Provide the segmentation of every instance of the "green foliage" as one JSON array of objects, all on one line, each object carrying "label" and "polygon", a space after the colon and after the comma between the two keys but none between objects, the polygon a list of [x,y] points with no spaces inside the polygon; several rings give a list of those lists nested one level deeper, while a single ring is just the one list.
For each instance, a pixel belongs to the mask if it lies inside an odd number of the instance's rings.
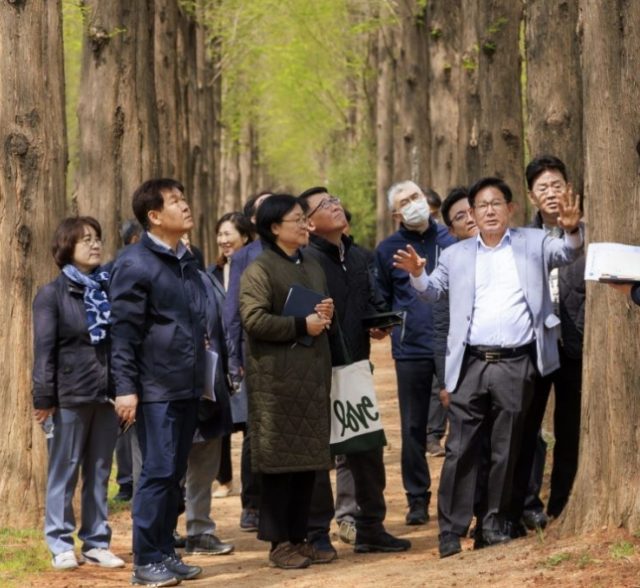
[{"label": "green foliage", "polygon": [[[386,0],[294,0],[210,0],[205,3],[205,21],[212,34],[222,87],[222,122],[226,148],[232,144],[241,149],[240,139],[243,128],[249,123],[257,130],[260,163],[279,185],[301,190],[313,184],[344,186],[350,194],[369,195],[365,211],[376,207],[366,186],[375,180],[375,169],[362,155],[367,138],[371,135],[369,109],[373,108],[372,97],[366,94],[365,87],[372,74],[367,59],[367,49],[370,35],[374,34],[383,21],[377,14]],[[347,161],[354,166],[352,173],[360,178],[347,182]],[[394,17],[385,13],[386,22]],[[371,174],[365,182],[361,176]]]},{"label": "green foliage", "polygon": [[632,542],[628,541],[624,541],[611,545],[609,549],[609,552],[613,560],[627,559],[635,553],[635,548]]},{"label": "green foliage", "polygon": [[551,556],[537,565],[538,568],[549,568],[556,567],[564,562],[566,562],[572,559],[572,555],[568,553],[559,553]]},{"label": "green foliage", "polygon": [[496,43],[493,41],[485,41],[483,45],[483,49],[484,53],[489,55],[495,53],[496,49]]},{"label": "green foliage", "polygon": [[24,578],[28,575],[48,569],[50,564],[50,555],[43,539],[42,530],[23,530],[4,528],[0,530],[0,584],[5,588],[24,586]]},{"label": "green foliage", "polygon": [[437,28],[433,28],[434,29],[431,29],[429,35],[430,33],[431,38],[435,40],[439,39],[442,35],[443,34],[441,29]]},{"label": "green foliage", "polygon": [[508,23],[508,19],[503,17],[499,17],[495,22],[491,24],[487,30],[487,35],[492,35],[497,33]]},{"label": "green foliage", "polygon": [[474,58],[470,56],[464,56],[461,61],[463,69],[470,71],[476,70],[478,66]]}]

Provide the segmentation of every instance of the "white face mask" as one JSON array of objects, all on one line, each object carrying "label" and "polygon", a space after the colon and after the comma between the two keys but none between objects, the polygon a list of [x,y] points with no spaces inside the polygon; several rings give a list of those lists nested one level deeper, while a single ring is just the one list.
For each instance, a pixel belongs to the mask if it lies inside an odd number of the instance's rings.
[{"label": "white face mask", "polygon": [[400,209],[403,219],[404,224],[410,227],[413,226],[420,226],[426,223],[430,217],[430,213],[426,199],[427,198],[422,198],[416,201],[411,201],[402,208]]}]

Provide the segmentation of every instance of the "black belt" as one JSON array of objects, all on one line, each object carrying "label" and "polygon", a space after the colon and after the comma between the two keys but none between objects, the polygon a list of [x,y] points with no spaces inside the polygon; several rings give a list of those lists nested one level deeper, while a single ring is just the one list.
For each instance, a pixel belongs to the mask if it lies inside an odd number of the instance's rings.
[{"label": "black belt", "polygon": [[498,362],[507,359],[513,359],[521,357],[531,353],[532,352],[534,343],[530,343],[525,345],[513,348],[498,347],[492,346],[485,346],[481,345],[477,346],[468,346],[467,348],[470,355],[490,363],[493,362]]}]

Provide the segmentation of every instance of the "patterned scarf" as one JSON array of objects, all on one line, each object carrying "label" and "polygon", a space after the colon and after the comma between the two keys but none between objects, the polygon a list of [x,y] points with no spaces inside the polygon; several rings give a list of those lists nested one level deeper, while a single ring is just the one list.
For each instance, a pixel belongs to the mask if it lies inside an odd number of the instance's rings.
[{"label": "patterned scarf", "polygon": [[95,271],[88,276],[79,271],[77,267],[71,264],[68,264],[63,267],[62,271],[70,280],[84,288],[83,298],[87,316],[88,330],[90,336],[91,344],[96,345],[102,340],[106,338],[107,332],[106,327],[110,322],[110,305],[107,297],[107,293],[103,290],[103,286],[108,282],[109,276],[109,272],[99,272]]}]

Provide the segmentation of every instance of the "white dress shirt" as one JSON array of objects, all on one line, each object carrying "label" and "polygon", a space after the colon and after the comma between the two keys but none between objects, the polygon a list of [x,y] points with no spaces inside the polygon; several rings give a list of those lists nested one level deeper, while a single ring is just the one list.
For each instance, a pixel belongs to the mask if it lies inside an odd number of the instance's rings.
[{"label": "white dress shirt", "polygon": [[482,345],[504,347],[518,347],[533,342],[534,334],[532,318],[522,290],[511,244],[511,235],[508,228],[499,244],[492,248],[485,246],[480,234],[477,235],[476,276],[476,286],[474,304],[468,340],[470,345]]}]

